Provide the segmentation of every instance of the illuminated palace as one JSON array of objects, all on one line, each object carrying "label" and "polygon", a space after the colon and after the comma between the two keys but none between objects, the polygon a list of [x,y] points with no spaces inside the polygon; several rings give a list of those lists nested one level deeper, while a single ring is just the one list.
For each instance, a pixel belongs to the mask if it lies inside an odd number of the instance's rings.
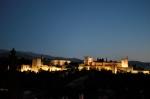
[{"label": "illuminated palace", "polygon": [[[99,71],[103,69],[107,70],[111,70],[113,74],[114,73],[120,72],[124,73],[125,72],[137,73],[141,72],[145,74],[149,74],[149,70],[133,70],[133,67],[132,66],[128,66],[128,58],[125,58],[121,59],[121,62],[111,61],[108,62],[106,59],[106,61],[102,60],[98,61],[99,60],[95,61],[94,62],[93,58],[89,57],[90,56],[85,56],[84,58],[84,62],[83,64],[79,64],[79,65],[78,69],[80,70],[85,69],[89,70],[92,69],[100,70]],[[41,58],[35,58],[37,59],[32,59],[32,65],[22,65],[21,68],[21,72],[31,70],[29,71],[33,71],[37,73],[39,70],[50,71],[50,72],[53,71],[60,71],[67,70],[70,68],[66,68],[66,64],[65,63],[69,64],[72,61],[66,60],[51,60],[50,65],[46,65],[43,63]]]},{"label": "illuminated palace", "polygon": [[107,70],[111,70],[112,72],[116,74],[118,72],[127,72],[136,73],[141,72],[145,74],[149,74],[149,70],[133,70],[133,67],[128,66],[128,58],[125,58],[121,59],[121,62],[116,62],[112,61],[108,62],[103,60],[99,61],[94,61],[93,58],[89,57],[90,56],[85,56],[84,59],[84,64],[79,64],[79,70],[82,70],[84,68],[88,70],[93,69],[101,70],[103,69]]},{"label": "illuminated palace", "polygon": [[71,61],[67,60],[52,60],[50,63],[50,65],[45,65],[44,62],[43,63],[41,58],[34,58],[36,59],[32,59],[32,65],[24,65],[24,63],[21,67],[21,72],[30,70],[36,72],[36,74],[39,70],[50,71],[60,71],[67,70],[67,69],[65,65],[66,61],[68,65]]}]

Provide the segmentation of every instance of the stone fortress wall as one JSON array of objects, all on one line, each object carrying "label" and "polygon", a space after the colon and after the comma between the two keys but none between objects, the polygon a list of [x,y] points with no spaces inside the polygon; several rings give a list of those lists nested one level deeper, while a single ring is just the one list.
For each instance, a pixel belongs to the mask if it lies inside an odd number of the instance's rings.
[{"label": "stone fortress wall", "polygon": [[102,62],[94,61],[94,59],[88,56],[85,56],[84,59],[84,64],[80,64],[79,66],[79,70],[82,70],[84,68],[88,70],[93,69],[101,70],[103,69],[107,70],[111,70],[112,72],[116,74],[118,72],[126,72],[137,73],[141,72],[145,74],[149,74],[150,73],[149,70],[133,70],[133,67],[132,66],[128,66],[128,58],[123,58],[122,57],[121,62],[115,62],[111,61],[113,62],[108,62],[106,61]]},{"label": "stone fortress wall", "polygon": [[45,65],[43,64],[41,59],[39,58],[34,58],[36,59],[32,59],[32,65],[31,66],[29,65],[24,65],[24,63],[21,67],[21,72],[30,70],[37,73],[41,68],[41,70],[50,71],[58,71],[67,70],[65,66],[64,66],[67,61],[68,65],[71,61],[67,60],[52,60],[50,63],[53,65]]},{"label": "stone fortress wall", "polygon": [[[85,69],[89,70],[91,69],[95,69],[99,70],[99,71],[103,69],[107,70],[111,70],[112,72],[116,74],[118,72],[123,72],[121,73],[128,72],[135,73],[135,74],[140,72],[146,74],[150,74],[149,70],[133,70],[133,67],[132,66],[128,66],[128,58],[125,58],[121,59],[121,62],[115,62],[113,61],[109,62],[105,61],[101,62],[97,61],[94,61],[94,59],[88,56],[85,56],[84,58],[84,62],[83,64],[79,64],[79,68],[78,66],[79,71],[85,68]],[[60,71],[67,70],[65,63],[67,62],[68,64],[72,61],[66,60],[53,60],[49,63],[53,65],[45,65],[43,64],[41,59],[39,58],[34,58],[36,59],[32,59],[32,63],[31,67],[30,65],[24,65],[24,63],[21,67],[21,72],[30,70],[37,73],[40,69],[43,70],[52,72],[50,71]]]}]

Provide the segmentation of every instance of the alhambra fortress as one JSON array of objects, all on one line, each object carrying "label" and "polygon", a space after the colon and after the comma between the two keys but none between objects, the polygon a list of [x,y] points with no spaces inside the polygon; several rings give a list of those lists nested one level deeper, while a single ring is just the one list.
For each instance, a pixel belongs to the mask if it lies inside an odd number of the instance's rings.
[{"label": "alhambra fortress", "polygon": [[[150,74],[149,70],[135,70],[134,71],[133,66],[129,66],[128,63],[128,58],[124,58],[119,62],[109,61],[109,63],[106,59],[106,61],[94,61],[94,59],[88,56],[85,56],[84,58],[84,62],[83,64],[79,64],[78,68],[80,72],[83,69],[88,69],[86,70],[95,69],[101,71],[102,69],[107,70],[111,70],[112,72],[112,73],[116,74],[118,72],[127,73],[125,72],[130,72],[135,74],[140,72],[146,74]],[[41,58],[34,58],[36,59],[32,59],[32,65],[24,65],[24,63],[21,67],[21,72],[28,71],[28,70],[31,71],[36,72],[36,73],[40,71],[38,70],[50,71],[48,72],[57,71],[62,71],[70,69],[71,68],[67,68],[66,62],[68,64],[72,61],[66,60],[51,60],[50,65],[45,65]]]}]

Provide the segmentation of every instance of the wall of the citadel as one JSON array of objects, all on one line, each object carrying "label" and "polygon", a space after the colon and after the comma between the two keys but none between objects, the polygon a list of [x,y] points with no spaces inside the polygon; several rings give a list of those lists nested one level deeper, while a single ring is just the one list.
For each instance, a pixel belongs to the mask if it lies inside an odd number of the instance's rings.
[{"label": "wall of the citadel", "polygon": [[52,64],[55,66],[58,65],[60,66],[65,65],[66,61],[68,64],[72,61],[66,60],[52,60],[51,63]]},{"label": "wall of the citadel", "polygon": [[50,71],[61,71],[63,69],[60,67],[52,66],[48,66],[50,67],[49,70]]},{"label": "wall of the citadel", "polygon": [[47,65],[42,65],[41,68],[43,70],[47,71],[51,68]]},{"label": "wall of the citadel", "polygon": [[131,72],[133,71],[133,67],[118,67],[117,69],[118,71]]},{"label": "wall of the citadel", "polygon": [[121,63],[119,62],[92,62],[92,64],[90,65],[95,66],[114,66],[114,65],[118,67],[121,67]]},{"label": "wall of the citadel", "polygon": [[149,74],[150,72],[149,70],[134,70],[131,72],[135,74],[140,73]]},{"label": "wall of the citadel", "polygon": [[23,65],[25,64],[21,65],[21,72],[31,70],[31,66],[29,65]]},{"label": "wall of the citadel", "polygon": [[103,69],[108,70],[112,70],[112,66],[96,66],[96,69],[99,70]]}]

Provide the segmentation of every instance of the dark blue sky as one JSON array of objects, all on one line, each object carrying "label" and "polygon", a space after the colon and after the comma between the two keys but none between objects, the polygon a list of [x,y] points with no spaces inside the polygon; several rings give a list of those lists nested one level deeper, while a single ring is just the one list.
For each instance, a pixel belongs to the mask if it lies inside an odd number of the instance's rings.
[{"label": "dark blue sky", "polygon": [[96,59],[97,57],[102,58],[107,57],[109,61],[110,59],[119,61],[121,57],[122,58],[128,56],[130,60],[137,60],[146,62],[150,62],[150,0],[0,0],[0,48],[11,50],[14,46],[15,50],[28,51],[56,56],[69,57],[74,57],[78,58],[83,59],[84,56],[88,55]]}]

